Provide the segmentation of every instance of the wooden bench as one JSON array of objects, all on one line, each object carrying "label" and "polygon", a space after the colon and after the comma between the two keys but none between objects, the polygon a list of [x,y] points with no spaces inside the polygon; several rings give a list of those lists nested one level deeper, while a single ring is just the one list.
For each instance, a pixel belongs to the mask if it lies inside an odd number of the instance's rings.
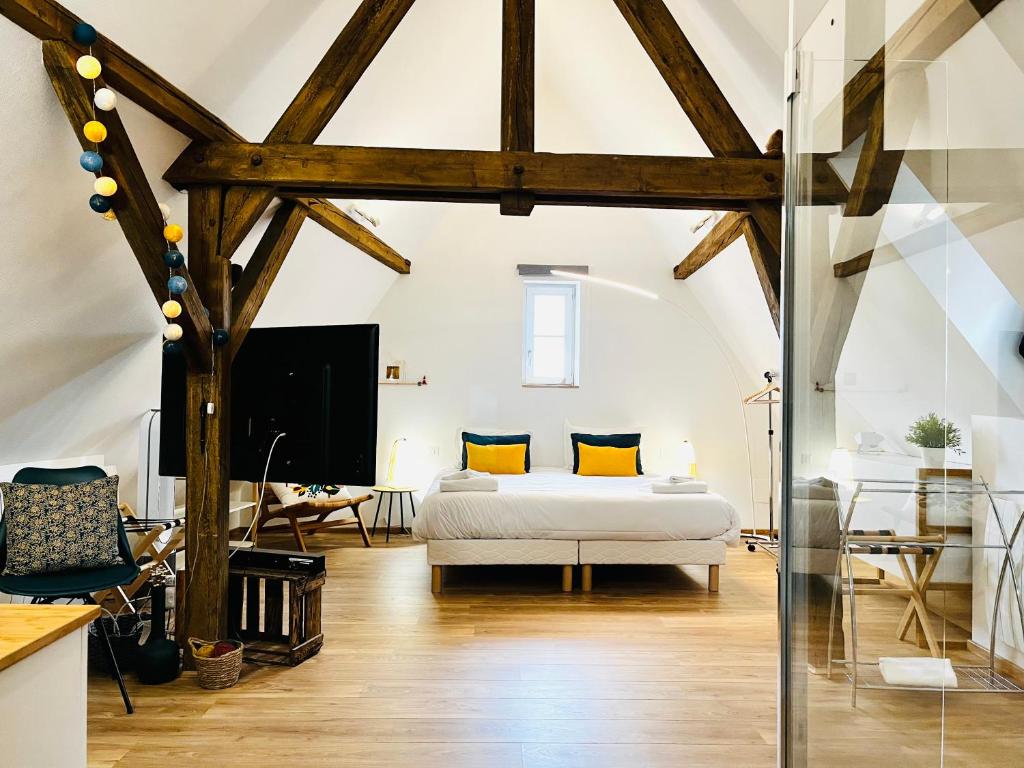
[{"label": "wooden bench", "polygon": [[[252,536],[252,543],[256,548],[261,533],[279,530],[291,530],[301,552],[308,552],[304,536],[313,535],[323,530],[348,525],[356,525],[365,547],[372,547],[371,541],[359,510],[359,505],[372,499],[372,495],[365,495],[352,498],[330,499],[319,500],[313,499],[296,504],[283,505],[271,511],[270,506],[280,503],[268,484],[265,490],[263,502],[256,513],[259,517]],[[330,520],[325,519],[332,513],[344,509],[351,509],[355,517]],[[275,520],[288,520],[286,525],[267,525]],[[254,498],[259,499],[259,487],[254,485]]]}]

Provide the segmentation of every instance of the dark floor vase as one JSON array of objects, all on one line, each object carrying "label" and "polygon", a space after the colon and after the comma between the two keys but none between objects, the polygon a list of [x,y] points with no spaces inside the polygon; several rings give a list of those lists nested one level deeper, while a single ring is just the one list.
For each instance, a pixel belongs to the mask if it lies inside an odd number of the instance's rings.
[{"label": "dark floor vase", "polygon": [[153,585],[151,604],[152,623],[149,637],[139,650],[136,665],[136,671],[139,681],[144,684],[160,684],[172,681],[179,676],[181,669],[180,650],[175,642],[167,639],[165,628],[165,587],[162,581]]}]

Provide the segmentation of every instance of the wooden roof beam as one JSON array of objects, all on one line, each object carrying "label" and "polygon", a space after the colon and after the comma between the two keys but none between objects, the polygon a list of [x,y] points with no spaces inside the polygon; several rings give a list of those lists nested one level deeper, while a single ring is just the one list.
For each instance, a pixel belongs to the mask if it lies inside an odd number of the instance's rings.
[{"label": "wooden roof beam", "polygon": [[[266,138],[266,142],[303,144],[313,142],[327,125],[412,5],[413,0],[363,0]],[[233,254],[274,198],[275,192],[272,187],[252,188],[231,187],[225,198],[226,224],[222,239],[222,252],[226,256]]]},{"label": "wooden roof beam", "polygon": [[[534,64],[535,0],[503,0],[502,64],[501,117],[501,150],[506,151],[534,151]],[[501,194],[500,211],[503,215],[530,215],[534,206],[534,196],[521,188]]]},{"label": "wooden roof beam", "polygon": [[[204,141],[245,141],[243,137],[217,116],[106,37],[100,34],[92,49],[103,64],[103,77],[106,84],[193,140]],[[73,41],[72,32],[81,19],[53,0],[0,0],[0,13],[25,30],[42,40],[60,40],[79,54],[86,49]],[[366,231],[356,237],[356,247],[384,264],[394,251],[381,243],[372,232],[353,221],[355,226]],[[320,207],[325,216],[340,217],[345,215],[329,201],[301,198],[296,201],[308,210],[314,206]]]},{"label": "wooden roof beam", "polygon": [[373,196],[402,199],[405,194],[417,194],[426,199],[497,202],[502,193],[519,188],[528,189],[552,204],[601,199],[620,202],[623,206],[642,205],[645,200],[682,199],[712,210],[721,201],[727,209],[740,200],[781,200],[782,161],[777,159],[711,158],[478,151],[285,144],[244,144],[232,142],[204,145],[182,155],[165,174],[165,179],[178,186],[225,183],[272,186],[295,194],[348,197]]},{"label": "wooden roof beam", "polygon": [[377,238],[372,231],[356,222],[326,200],[312,199],[304,210],[308,217],[352,245],[368,254],[382,264],[400,274],[410,274],[411,263],[392,248]]},{"label": "wooden roof beam", "polygon": [[705,236],[674,269],[674,279],[685,279],[691,276],[744,234],[743,226],[745,221],[749,216],[749,212],[729,212],[722,217],[708,232]]},{"label": "wooden roof beam", "polygon": [[[833,269],[835,277],[850,277],[865,271],[873,264],[885,264],[934,249],[942,247],[950,237],[947,221],[941,219],[932,224],[896,240],[866,251],[851,259],[835,263]],[[990,203],[966,213],[955,216],[949,220],[956,228],[953,238],[968,238],[1012,222],[1024,219],[1024,203]]]},{"label": "wooden roof beam", "polygon": [[[876,242],[881,228],[882,216],[876,215],[890,199],[903,158],[903,151],[884,149],[885,120],[884,115],[884,93],[878,92],[866,128],[865,139],[859,156],[846,206],[839,227],[835,248],[840,261],[847,261],[857,252],[856,242]],[[866,270],[871,258],[869,251],[864,266]]]},{"label": "wooden roof beam", "polygon": [[844,149],[866,131],[871,111],[879,94],[884,92],[886,73],[886,62],[914,62],[935,60],[997,6],[1003,0],[925,0],[907,20],[844,86],[843,94],[821,113],[826,120],[841,109],[843,145]]},{"label": "wooden roof beam", "polygon": [[229,357],[233,359],[252,325],[307,215],[307,209],[290,200],[286,200],[278,208],[246,266],[238,283],[232,293],[232,318]]},{"label": "wooden roof beam", "polygon": [[781,263],[779,255],[769,244],[764,233],[751,219],[747,218],[742,221],[742,230],[751,255],[752,261],[777,333],[779,333],[781,317],[780,310],[781,282]]},{"label": "wooden roof beam", "polygon": [[[662,0],[613,0],[711,153],[717,157],[761,157],[762,153]],[[748,204],[749,210],[781,264],[781,203],[756,199]]]},{"label": "wooden roof beam", "polygon": [[[100,148],[104,161],[103,174],[112,177],[118,184],[118,191],[110,200],[119,224],[159,306],[169,298],[167,286],[168,274],[162,255],[169,247],[163,237],[163,219],[157,202],[117,111],[113,110],[101,116],[108,133]],[[95,146],[82,135],[82,126],[94,117],[92,93],[75,69],[78,52],[63,42],[46,40],[42,44],[43,62],[55,92],[83,149],[92,151]],[[178,299],[184,309],[177,321],[184,329],[183,341],[191,363],[197,368],[208,369],[211,361],[212,328],[188,271],[183,269],[178,272],[189,282],[188,288]]]}]

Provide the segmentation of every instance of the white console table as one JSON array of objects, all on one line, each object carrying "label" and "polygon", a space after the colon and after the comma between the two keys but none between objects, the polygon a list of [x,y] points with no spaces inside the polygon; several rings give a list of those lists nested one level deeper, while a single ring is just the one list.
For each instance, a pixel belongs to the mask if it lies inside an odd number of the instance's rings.
[{"label": "white console table", "polygon": [[99,608],[94,606],[6,604],[0,606],[0,754],[4,765],[40,768],[82,768],[86,767],[87,701],[87,631],[89,623],[100,616]]}]

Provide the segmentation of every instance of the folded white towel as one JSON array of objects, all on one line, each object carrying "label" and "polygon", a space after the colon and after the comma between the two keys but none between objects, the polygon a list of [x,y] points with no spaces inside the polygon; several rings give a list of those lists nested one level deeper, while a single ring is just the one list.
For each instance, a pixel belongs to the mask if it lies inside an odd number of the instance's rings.
[{"label": "folded white towel", "polygon": [[470,469],[464,469],[441,477],[442,481],[463,480],[478,477],[485,477],[490,475],[490,473],[477,471]]},{"label": "folded white towel", "polygon": [[652,490],[654,493],[675,494],[700,493],[706,493],[708,489],[707,483],[703,481],[692,480],[685,482],[658,482],[652,483]]},{"label": "folded white towel", "polygon": [[951,661],[947,658],[917,657],[880,657],[879,664],[881,675],[887,684],[898,686],[929,688],[958,688],[958,683]]},{"label": "folded white towel", "polygon": [[691,475],[670,475],[668,479],[670,483],[683,483],[691,481],[696,479]]},{"label": "folded white towel", "polygon": [[498,490],[498,481],[495,477],[488,475],[479,475],[460,479],[441,479],[440,484],[440,492],[470,492],[474,491],[495,492]]}]

